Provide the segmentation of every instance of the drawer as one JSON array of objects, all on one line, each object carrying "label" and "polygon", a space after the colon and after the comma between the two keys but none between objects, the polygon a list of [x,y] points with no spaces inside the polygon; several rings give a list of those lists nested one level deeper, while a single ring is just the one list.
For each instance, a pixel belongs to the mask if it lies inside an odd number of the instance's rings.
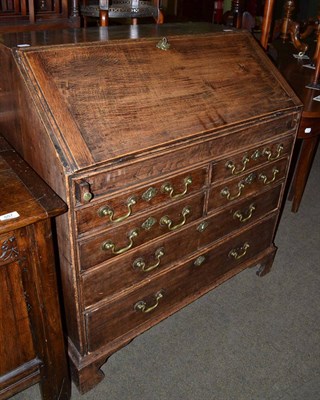
[{"label": "drawer", "polygon": [[277,209],[281,186],[279,185],[267,192],[235,204],[221,212],[183,229],[167,237],[162,238],[155,242],[112,260],[101,267],[89,271],[82,276],[83,298],[84,306],[88,307],[107,297],[119,294],[122,291],[151,278],[156,274],[169,268],[196,251],[213,243],[233,231],[244,227],[272,211]]},{"label": "drawer", "polygon": [[132,219],[132,221],[121,224],[115,229],[109,229],[102,232],[102,233],[91,238],[79,241],[79,254],[82,271],[95,265],[122,254],[157,237],[180,229],[184,226],[202,217],[204,204],[204,193],[200,193],[190,197],[173,203],[168,207],[163,207],[143,216]]},{"label": "drawer", "polygon": [[299,117],[297,113],[281,116],[275,115],[271,121],[270,118],[261,119],[259,123],[255,122],[255,126],[247,126],[237,130],[228,128],[226,131],[218,134],[208,134],[206,140],[202,137],[201,141],[194,140],[182,147],[178,147],[174,150],[164,153],[155,153],[145,156],[143,160],[131,159],[127,161],[122,159],[117,165],[115,169],[106,169],[99,172],[95,171],[90,174],[82,175],[73,178],[73,187],[75,199],[77,204],[82,204],[94,202],[103,196],[108,195],[116,191],[126,188],[134,182],[138,185],[158,179],[167,174],[175,174],[177,171],[185,169],[193,169],[195,165],[211,161],[215,159],[224,159],[226,155],[243,149],[245,150],[256,143],[264,142],[273,139],[276,131],[278,137],[290,133],[294,136]]},{"label": "drawer", "polygon": [[272,162],[286,155],[291,154],[294,137],[290,136],[275,142],[261,146],[256,146],[244,151],[228,157],[228,158],[213,164],[212,167],[213,171],[212,176],[212,181],[217,181],[246,173],[262,164]]},{"label": "drawer", "polygon": [[249,173],[237,177],[212,187],[209,192],[208,209],[209,211],[219,207],[224,206],[262,191],[267,190],[273,185],[286,177],[288,163],[288,159],[284,158],[263,166]]},{"label": "drawer", "polygon": [[239,265],[267,249],[271,244],[274,227],[276,219],[274,217],[263,221],[254,227],[243,231],[240,235],[234,236],[212,248],[196,255],[193,259],[157,277],[131,293],[105,305],[98,306],[85,314],[89,352],[97,350],[101,347],[130,332],[147,329],[155,323],[168,316],[182,304],[192,300],[213,286],[215,281]]},{"label": "drawer", "polygon": [[97,204],[86,206],[76,211],[76,217],[78,233],[82,234],[96,228],[103,226],[116,226],[123,221],[129,220],[138,213],[149,209],[160,204],[181,199],[191,194],[199,191],[206,185],[206,181],[208,174],[208,168],[201,168],[196,170],[188,172],[139,188],[104,201]]}]

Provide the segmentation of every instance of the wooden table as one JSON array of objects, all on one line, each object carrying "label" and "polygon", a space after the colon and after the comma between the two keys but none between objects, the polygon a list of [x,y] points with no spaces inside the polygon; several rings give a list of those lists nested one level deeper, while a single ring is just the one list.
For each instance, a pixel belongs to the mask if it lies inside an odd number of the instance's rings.
[{"label": "wooden table", "polygon": [[0,400],[6,399],[32,385],[39,382],[43,400],[66,400],[70,398],[70,382],[67,365],[59,306],[50,219],[66,210],[65,204],[27,165],[0,135],[0,296]]},{"label": "wooden table", "polygon": [[[319,142],[320,126],[320,102],[312,99],[320,95],[320,91],[306,88],[306,85],[310,84],[314,73],[314,69],[304,67],[304,64],[309,64],[310,60],[295,59],[292,55],[298,52],[289,42],[283,43],[279,40],[273,43],[272,46],[276,51],[276,63],[280,71],[292,87],[304,105],[300,126],[298,132],[297,138],[301,143],[300,153],[295,161],[295,168],[288,198],[292,201],[292,211],[297,212],[299,208],[313,160]],[[310,46],[310,50],[307,53],[311,58],[314,51],[314,46]]]}]

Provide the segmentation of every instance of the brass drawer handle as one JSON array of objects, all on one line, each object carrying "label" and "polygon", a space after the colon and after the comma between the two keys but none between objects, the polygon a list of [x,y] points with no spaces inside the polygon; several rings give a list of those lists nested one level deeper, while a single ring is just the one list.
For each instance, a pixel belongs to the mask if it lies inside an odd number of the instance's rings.
[{"label": "brass drawer handle", "polygon": [[148,313],[152,311],[158,307],[159,303],[159,301],[163,298],[164,294],[164,292],[165,291],[161,290],[154,295],[155,301],[156,302],[152,305],[148,307],[146,302],[142,300],[137,302],[134,306],[134,310],[137,311],[144,313]]},{"label": "brass drawer handle", "polygon": [[200,256],[194,261],[193,265],[197,267],[201,266],[206,260],[206,257],[201,255],[202,256]]},{"label": "brass drawer handle", "polygon": [[172,225],[173,223],[173,221],[167,216],[163,216],[160,220],[160,225],[165,226],[167,226],[170,231],[173,231],[181,227],[185,224],[187,220],[187,216],[191,213],[191,209],[189,207],[185,207],[182,211],[182,221],[176,225]]},{"label": "brass drawer handle", "polygon": [[126,204],[128,208],[128,212],[124,215],[115,219],[114,218],[114,211],[109,205],[101,207],[98,211],[98,216],[103,217],[109,216],[111,222],[116,223],[120,222],[128,218],[132,213],[132,206],[136,204],[138,202],[137,201],[136,197],[132,196],[127,200]]},{"label": "brass drawer handle", "polygon": [[161,256],[162,258],[165,254],[164,248],[160,248],[156,250],[154,256],[155,254],[156,263],[147,267],[145,262],[143,258],[139,258],[137,259],[133,262],[133,266],[135,269],[139,269],[144,272],[149,272],[155,269],[160,266],[161,260]]},{"label": "brass drawer handle", "polygon": [[251,204],[249,207],[248,211],[246,214],[248,215],[244,216],[244,214],[239,210],[238,210],[233,214],[233,218],[235,219],[239,219],[240,222],[245,222],[251,219],[252,216],[254,211],[256,210],[256,208],[254,204]]},{"label": "brass drawer handle", "polygon": [[127,251],[133,247],[134,243],[134,237],[135,239],[138,235],[138,229],[134,229],[136,230],[132,230],[128,235],[129,243],[126,247],[119,249],[115,249],[115,245],[111,240],[105,241],[102,245],[102,250],[106,251],[111,250],[113,254],[117,254],[115,255],[121,254]]},{"label": "brass drawer handle", "polygon": [[184,178],[183,183],[184,181],[184,190],[180,193],[174,194],[174,189],[171,183],[169,182],[165,183],[161,188],[161,192],[164,193],[168,194],[172,199],[176,199],[182,197],[187,194],[188,190],[188,188],[192,183],[192,179],[189,175],[189,177]]},{"label": "brass drawer handle", "polygon": [[237,175],[245,171],[247,164],[250,160],[247,156],[244,156],[242,160],[242,168],[241,168],[237,170],[236,168],[237,168],[233,161],[228,161],[226,164],[226,168],[230,169],[232,175]]},{"label": "brass drawer handle", "polygon": [[267,156],[267,160],[270,161],[271,161],[275,160],[279,158],[284,148],[283,144],[279,144],[281,145],[278,145],[277,150],[275,154],[276,155],[272,155],[272,151],[271,150],[267,148],[263,150],[263,155]]},{"label": "brass drawer handle", "polygon": [[239,249],[239,252],[237,249],[233,249],[230,251],[228,256],[234,258],[236,260],[238,260],[245,256],[250,246],[246,241],[243,246]]},{"label": "brass drawer handle", "polygon": [[237,193],[234,195],[232,195],[230,191],[227,187],[221,190],[220,194],[225,197],[230,201],[234,200],[240,197],[242,193],[242,191],[246,184],[247,185],[253,183],[256,177],[254,173],[251,173],[243,180],[238,183],[238,193]]},{"label": "brass drawer handle", "polygon": [[165,37],[164,37],[157,43],[156,47],[159,49],[164,50],[166,50],[164,51],[169,50],[171,45],[169,43],[167,38]]},{"label": "brass drawer handle", "polygon": [[280,172],[277,168],[273,168],[273,175],[271,179],[269,181],[268,178],[265,174],[261,173],[259,176],[259,180],[262,180],[263,184],[267,185],[268,184],[273,183],[276,179],[277,174]]},{"label": "brass drawer handle", "polygon": [[84,203],[88,203],[93,197],[92,193],[88,192],[84,192],[86,193],[83,193],[82,199]]},{"label": "brass drawer handle", "polygon": [[226,197],[227,199],[231,201],[236,199],[240,197],[242,193],[242,190],[245,186],[243,182],[240,182],[238,185],[238,193],[232,196],[231,193],[228,188],[225,188],[221,190],[221,195]]}]

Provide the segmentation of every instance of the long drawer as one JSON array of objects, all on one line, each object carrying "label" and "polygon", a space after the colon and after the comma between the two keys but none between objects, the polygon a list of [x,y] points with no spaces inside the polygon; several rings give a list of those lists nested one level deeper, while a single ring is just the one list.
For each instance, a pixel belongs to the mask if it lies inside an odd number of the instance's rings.
[{"label": "long drawer", "polygon": [[213,285],[214,281],[243,262],[266,250],[271,245],[276,216],[271,217],[233,237],[198,255],[193,259],[153,279],[129,294],[102,306],[98,306],[85,314],[88,343],[88,352],[94,351],[131,331],[136,329],[142,325],[151,326],[154,319],[164,318],[170,313],[170,309],[175,308],[189,297],[201,292],[207,287]]},{"label": "long drawer", "polygon": [[277,209],[281,185],[278,185],[271,190],[237,203],[226,209],[167,237],[158,240],[136,250],[112,260],[102,266],[86,272],[82,277],[83,296],[84,306],[89,307],[106,297],[115,295],[137,284],[149,279],[159,272],[171,267],[179,261],[200,249],[209,245],[235,230],[257,221],[261,217]]}]

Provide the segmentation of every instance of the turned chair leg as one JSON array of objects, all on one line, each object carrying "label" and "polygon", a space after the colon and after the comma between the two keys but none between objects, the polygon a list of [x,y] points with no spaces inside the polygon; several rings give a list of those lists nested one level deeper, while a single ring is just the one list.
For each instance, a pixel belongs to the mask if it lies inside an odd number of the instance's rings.
[{"label": "turned chair leg", "polygon": [[100,26],[103,27],[107,27],[108,25],[109,18],[108,17],[108,11],[106,10],[101,10],[101,8],[99,14]]}]

